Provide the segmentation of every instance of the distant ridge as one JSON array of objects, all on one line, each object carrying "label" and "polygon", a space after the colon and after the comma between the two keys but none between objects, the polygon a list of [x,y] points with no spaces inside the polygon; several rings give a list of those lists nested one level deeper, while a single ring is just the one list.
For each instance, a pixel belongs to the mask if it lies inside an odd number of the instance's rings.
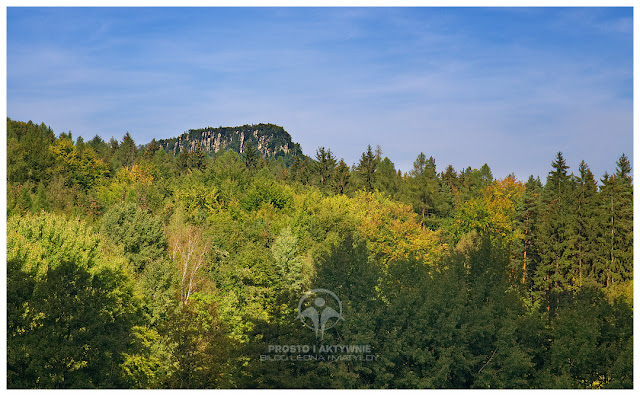
[{"label": "distant ridge", "polygon": [[297,156],[304,157],[299,144],[293,142],[289,133],[285,131],[283,127],[276,125],[263,123],[255,125],[246,125],[234,127],[210,127],[198,129],[192,129],[174,138],[158,140],[158,144],[167,152],[177,155],[182,151],[194,151],[199,145],[201,150],[211,155],[230,149],[242,154],[248,144],[253,145],[261,154],[265,158],[272,159],[283,158],[288,165]]}]

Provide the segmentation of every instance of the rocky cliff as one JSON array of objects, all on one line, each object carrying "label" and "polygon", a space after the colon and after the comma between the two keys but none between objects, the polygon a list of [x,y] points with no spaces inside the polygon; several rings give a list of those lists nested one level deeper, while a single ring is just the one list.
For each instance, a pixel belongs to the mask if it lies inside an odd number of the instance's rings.
[{"label": "rocky cliff", "polygon": [[288,162],[297,155],[303,156],[300,146],[292,141],[290,134],[285,131],[283,127],[271,124],[258,124],[233,127],[227,127],[192,129],[175,138],[159,140],[158,144],[166,151],[178,155],[182,150],[193,151],[199,146],[205,153],[213,154],[230,149],[240,153],[251,143],[265,158],[277,158],[282,157]]}]

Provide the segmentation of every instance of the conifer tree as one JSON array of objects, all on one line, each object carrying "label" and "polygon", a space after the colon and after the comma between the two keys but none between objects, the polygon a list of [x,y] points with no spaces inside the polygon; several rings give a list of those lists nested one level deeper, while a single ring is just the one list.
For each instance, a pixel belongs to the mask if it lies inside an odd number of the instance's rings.
[{"label": "conifer tree", "polygon": [[566,290],[569,283],[569,274],[571,266],[571,260],[566,251],[568,246],[567,237],[570,231],[568,227],[568,215],[571,204],[572,185],[571,176],[567,174],[568,167],[562,153],[558,152],[555,159],[552,163],[553,170],[549,172],[542,196],[542,208],[540,227],[540,240],[541,261],[536,270],[535,281],[537,290],[545,300],[547,311],[551,312],[556,308],[561,293]]},{"label": "conifer tree", "polygon": [[393,163],[387,156],[379,163],[377,173],[378,173],[377,182],[377,186],[378,190],[388,193],[391,197],[397,197],[399,191],[399,187],[400,179]]},{"label": "conifer tree", "polygon": [[630,175],[631,167],[628,159],[624,154],[618,159],[616,173],[612,175],[605,174],[602,180],[603,185],[600,194],[600,207],[602,230],[599,239],[601,249],[599,263],[596,276],[603,285],[608,286],[620,281],[632,279],[633,273],[633,187]]},{"label": "conifer tree", "polygon": [[576,180],[577,184],[572,209],[569,214],[567,255],[571,261],[571,281],[575,289],[583,286],[585,277],[589,274],[594,261],[597,248],[595,226],[598,224],[596,210],[597,202],[597,186],[592,173],[586,163],[582,161],[579,166],[579,175]]},{"label": "conifer tree", "polygon": [[299,155],[296,154],[292,163],[290,167],[289,174],[291,179],[295,181],[301,181],[303,169],[302,170],[303,164],[303,163]]},{"label": "conifer tree", "polygon": [[442,172],[441,178],[444,183],[448,184],[450,188],[452,191],[456,188],[457,188],[458,179],[457,174],[455,170],[452,165],[448,165],[443,173]]},{"label": "conifer tree", "polygon": [[316,160],[314,163],[314,171],[318,178],[319,186],[323,189],[330,184],[333,178],[335,173],[336,163],[335,157],[330,149],[326,149],[323,147],[319,147],[316,151]]},{"label": "conifer tree", "polygon": [[113,157],[111,161],[112,163],[113,170],[117,170],[122,167],[130,167],[134,164],[136,159],[137,149],[134,141],[129,132],[126,132],[121,144],[116,146],[112,141],[112,147],[116,149]]},{"label": "conifer tree", "polygon": [[542,185],[539,178],[534,179],[532,174],[525,185],[525,191],[523,194],[521,202],[516,211],[516,229],[520,237],[514,249],[514,267],[513,272],[519,275],[514,281],[522,284],[525,289],[529,291],[532,285],[532,276],[535,272],[540,259],[538,224],[541,210],[540,203],[542,189]]},{"label": "conifer tree", "polygon": [[369,146],[368,144],[366,152],[362,153],[361,158],[355,170],[361,181],[364,187],[368,191],[373,191],[375,187],[376,177],[376,173],[380,160],[380,156],[376,154],[375,155],[370,144]]},{"label": "conifer tree", "polygon": [[344,194],[347,188],[350,183],[350,171],[349,167],[345,162],[343,158],[338,163],[334,180],[334,192],[338,194]]},{"label": "conifer tree", "polygon": [[[442,198],[439,193],[439,182],[437,177],[435,159],[430,156],[428,160],[422,151],[413,163],[413,168],[409,173],[410,177],[409,184],[409,192],[414,209],[419,216],[420,214],[422,224],[426,226],[434,227],[435,225],[433,218],[437,213],[443,202]],[[432,218],[429,222],[426,220]]]},{"label": "conifer tree", "polygon": [[260,158],[260,154],[256,148],[250,143],[245,145],[243,151],[244,161],[246,166],[250,172],[254,172],[258,166]]}]

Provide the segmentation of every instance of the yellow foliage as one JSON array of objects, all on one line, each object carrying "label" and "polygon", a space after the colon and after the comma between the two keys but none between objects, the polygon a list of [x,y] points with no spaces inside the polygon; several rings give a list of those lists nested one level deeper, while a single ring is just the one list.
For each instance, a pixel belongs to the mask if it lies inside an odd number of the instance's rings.
[{"label": "yellow foliage", "polygon": [[103,240],[101,235],[94,232],[82,219],[69,219],[57,214],[42,213],[38,215],[20,216],[11,216],[7,222],[7,260],[18,259],[24,259],[23,270],[38,277],[43,277],[50,268],[59,264],[64,261],[71,261],[89,271],[93,271],[96,267],[125,268],[126,262],[121,251],[117,251],[108,242]]},{"label": "yellow foliage", "polygon": [[514,178],[507,178],[496,180],[483,191],[483,197],[485,201],[485,205],[489,218],[489,223],[495,231],[506,237],[511,235],[513,231],[513,220],[515,216],[516,207],[525,189],[524,184]]},{"label": "yellow foliage", "polygon": [[134,163],[130,168],[124,167],[119,170],[116,175],[116,180],[124,183],[131,184],[135,184],[150,185],[153,181],[153,176],[144,169],[138,165]]},{"label": "yellow foliage", "polygon": [[354,224],[357,231],[366,239],[369,250],[386,266],[389,262],[403,260],[413,257],[430,264],[434,262],[437,255],[445,250],[446,246],[441,240],[439,231],[433,231],[421,227],[417,216],[409,205],[394,201],[382,194],[378,193],[359,192],[352,199],[342,195],[326,198],[325,202],[336,212],[346,217]]},{"label": "yellow foliage", "polygon": [[70,139],[61,139],[50,146],[49,151],[56,157],[56,164],[52,171],[57,174],[65,174],[69,178],[68,182],[72,184],[79,184],[85,187],[90,187],[94,185],[98,179],[102,177],[108,173],[108,168],[102,159],[98,158],[96,154],[92,148],[87,148],[80,153],[77,148]]},{"label": "yellow foliage", "polygon": [[119,169],[114,178],[106,185],[101,186],[97,188],[98,195],[104,203],[108,206],[119,200],[124,200],[128,192],[139,185],[150,186],[154,179],[152,175],[144,169],[136,164],[130,167],[123,167]]},{"label": "yellow foliage", "polygon": [[459,205],[454,216],[454,225],[453,230],[455,234],[462,235],[474,230],[481,232],[495,232],[505,237],[509,241],[513,240],[514,236],[513,222],[517,205],[525,189],[524,184],[512,177],[494,180],[491,184],[482,190],[480,197],[469,200]]}]

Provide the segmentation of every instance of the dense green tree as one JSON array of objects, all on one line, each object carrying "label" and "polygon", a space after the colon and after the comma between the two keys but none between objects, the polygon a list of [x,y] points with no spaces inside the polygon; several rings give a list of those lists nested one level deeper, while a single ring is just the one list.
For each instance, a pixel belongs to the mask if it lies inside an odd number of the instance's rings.
[{"label": "dense green tree", "polygon": [[167,243],[162,222],[155,216],[148,213],[135,204],[129,203],[124,203],[113,206],[110,210],[106,212],[102,221],[101,230],[114,241],[122,245],[125,253],[136,270],[142,272],[148,263],[161,257],[165,252],[167,247]]},{"label": "dense green tree", "polygon": [[483,188],[488,186],[494,180],[489,166],[485,163],[480,170],[469,167],[460,172],[458,179],[459,190],[463,199],[467,199],[478,196],[478,194]]},{"label": "dense green tree", "polygon": [[535,289],[541,295],[548,310],[554,309],[558,304],[559,295],[567,291],[571,283],[570,274],[572,263],[568,249],[568,239],[570,232],[568,224],[570,220],[570,209],[573,205],[574,185],[571,177],[567,172],[568,167],[562,153],[558,152],[555,159],[552,163],[553,170],[549,172],[541,197],[543,209],[541,215],[539,228],[540,232],[539,243],[541,259],[534,276]]},{"label": "dense green tree", "polygon": [[244,161],[247,168],[251,172],[255,172],[259,165],[261,157],[259,152],[250,142],[244,146],[243,155]]},{"label": "dense green tree", "polygon": [[284,228],[271,247],[271,251],[274,257],[276,269],[279,277],[283,283],[283,287],[294,293],[295,295],[299,295],[304,291],[303,288],[306,284],[303,269],[303,260],[298,251],[298,244],[297,237],[292,233],[290,228]]},{"label": "dense green tree", "polygon": [[140,155],[146,159],[152,159],[157,151],[161,150],[161,146],[160,146],[155,138],[150,142],[150,143],[143,147],[142,154]]},{"label": "dense green tree", "polygon": [[435,159],[431,157],[427,159],[424,153],[420,153],[414,162],[413,167],[409,172],[408,189],[409,198],[415,210],[421,217],[422,224],[432,229],[436,227],[437,222],[436,218],[443,209],[445,202],[441,193],[439,181],[437,177]]},{"label": "dense green tree", "polygon": [[400,189],[401,178],[399,176],[392,161],[387,156],[384,159],[380,161],[377,171],[378,176],[376,182],[376,186],[379,191],[384,192],[393,197],[397,197],[399,193]]},{"label": "dense green tree", "polygon": [[539,231],[538,227],[541,209],[541,203],[542,185],[539,178],[534,179],[532,174],[525,185],[525,190],[517,209],[515,221],[516,232],[519,234],[513,247],[513,254],[514,254],[512,266],[513,275],[512,283],[521,283],[526,291],[531,291],[533,277],[540,262]]},{"label": "dense green tree", "polygon": [[596,277],[602,284],[608,286],[618,282],[631,279],[633,273],[632,269],[633,255],[632,243],[633,237],[633,188],[630,175],[631,167],[627,157],[623,154],[618,160],[615,174],[610,176],[605,174],[603,178],[600,194],[601,233],[598,241],[601,248]]},{"label": "dense green tree", "polygon": [[37,216],[22,217],[14,216],[8,220],[7,248],[8,252],[7,287],[7,379],[9,388],[103,388],[137,386],[128,382],[121,367],[125,353],[131,351],[132,343],[131,337],[133,326],[141,322],[141,302],[130,277],[125,270],[125,260],[109,250],[107,245],[83,223],[77,220],[67,220],[62,216],[46,214]]},{"label": "dense green tree", "polygon": [[303,177],[302,173],[306,170],[303,169],[303,162],[300,157],[301,156],[296,155],[290,168],[289,171],[290,176],[291,180],[296,181],[302,181]]},{"label": "dense green tree", "polygon": [[355,169],[355,175],[357,175],[362,187],[367,191],[373,191],[375,187],[377,175],[376,171],[381,160],[379,155],[374,153],[370,145],[368,145],[366,152],[362,153],[361,157]]},{"label": "dense green tree", "polygon": [[573,210],[569,213],[567,254],[570,258],[572,265],[570,271],[571,281],[575,289],[583,286],[586,277],[589,277],[596,262],[598,248],[596,239],[599,220],[597,214],[597,186],[592,172],[583,160],[578,167],[579,175],[576,181],[575,197],[573,197]]},{"label": "dense green tree", "polygon": [[347,189],[350,184],[351,173],[349,168],[342,158],[338,163],[336,168],[336,172],[333,184],[333,191],[337,194],[342,194],[346,193]]},{"label": "dense green tree", "polygon": [[112,139],[111,143],[111,147],[114,153],[111,161],[112,169],[115,171],[122,167],[131,167],[135,163],[137,154],[137,148],[134,141],[129,132],[126,132],[121,143],[119,144]]},{"label": "dense green tree", "polygon": [[553,388],[575,388],[632,387],[632,366],[619,364],[619,359],[627,352],[632,341],[632,314],[628,305],[619,301],[610,304],[600,290],[587,287],[580,290],[568,301],[559,308],[557,317],[551,322],[551,343],[549,348],[547,361],[539,376],[539,386]]},{"label": "dense green tree", "polygon": [[54,135],[51,129],[43,124],[38,126],[30,121],[27,123],[16,121],[7,118],[7,160],[6,164],[7,168],[7,181],[14,183],[24,183],[29,181],[35,184],[43,183],[48,184],[52,166],[55,160],[53,155],[49,150],[49,146],[54,140]]},{"label": "dense green tree", "polygon": [[[194,150],[181,150],[176,159],[176,166],[179,172],[183,173],[191,169],[196,169],[203,170],[206,166],[206,156],[199,143]],[[153,150],[153,147],[148,148]]]},{"label": "dense green tree", "polygon": [[314,163],[314,172],[318,178],[319,188],[324,189],[332,183],[335,176],[336,168],[336,159],[330,149],[326,149],[323,147],[319,147],[316,151],[316,158]]},{"label": "dense green tree", "polygon": [[107,144],[99,135],[95,135],[93,138],[86,143],[87,146],[92,148],[99,158],[103,159],[104,163],[110,163],[110,150]]}]

